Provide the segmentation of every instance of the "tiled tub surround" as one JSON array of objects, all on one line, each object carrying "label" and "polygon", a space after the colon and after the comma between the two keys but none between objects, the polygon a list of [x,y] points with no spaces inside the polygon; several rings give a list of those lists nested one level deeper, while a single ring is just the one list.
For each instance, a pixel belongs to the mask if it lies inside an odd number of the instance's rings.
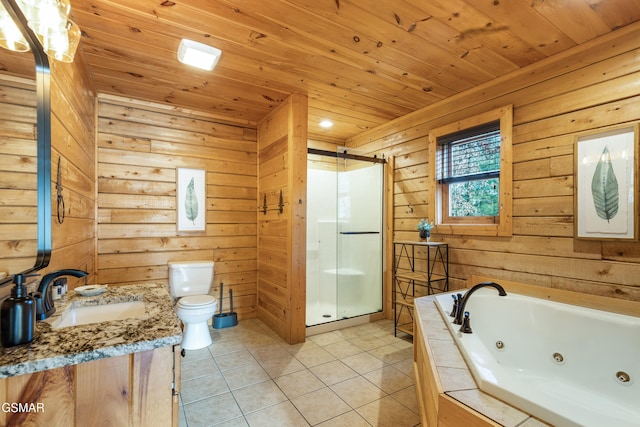
[{"label": "tiled tub surround", "polygon": [[[501,401],[481,391],[477,386],[470,371],[447,326],[451,318],[437,308],[435,300],[443,295],[425,297],[416,299],[416,338],[414,344],[414,367],[416,371],[416,385],[422,413],[423,424],[429,425],[456,426],[462,422],[466,425],[491,426],[499,425],[510,426],[534,426],[547,425],[520,410]],[[508,294],[532,297],[542,300],[567,304],[625,315],[620,317],[630,318],[637,328],[637,320],[640,316],[640,304],[636,302],[584,294],[508,281],[498,280]],[[601,345],[601,340],[590,338],[597,333],[595,326],[590,326],[581,339],[582,345]],[[557,329],[543,323],[549,320],[546,312],[535,326],[543,333],[552,330],[556,333]],[[472,312],[470,325],[473,329],[475,314],[477,327],[482,330],[482,311],[477,306]],[[468,279],[468,289],[477,283],[495,281],[491,277],[473,276]],[[520,306],[517,314],[510,313],[509,319],[519,316],[534,317]],[[596,407],[606,405],[605,397],[590,405]],[[465,309],[473,306],[473,298],[483,299],[480,295],[474,295]],[[632,380],[635,375],[635,363],[631,364],[630,373]],[[612,383],[617,382],[611,374],[608,379]],[[567,347],[567,356],[575,349]],[[490,317],[497,313],[492,312],[483,315]],[[618,340],[626,340],[623,336],[618,336]],[[492,342],[504,338],[491,338]],[[607,356],[602,364],[610,361]],[[570,425],[563,421],[558,425]],[[594,350],[585,348],[586,353]],[[576,333],[579,327],[574,324]],[[570,362],[575,363],[574,356]],[[565,323],[571,320],[563,319]],[[622,387],[627,385],[615,384]]]},{"label": "tiled tub surround", "polygon": [[453,324],[450,314],[453,304],[451,294],[436,295],[436,304],[443,318],[449,320],[448,326],[480,388],[490,394],[554,425],[596,427],[606,426],[635,427],[640,426],[640,383],[633,380],[640,374],[637,369],[637,358],[640,351],[640,318],[532,297],[511,292],[501,298],[495,289],[484,287],[475,292],[465,307],[471,315],[472,334],[459,333],[460,326]]},{"label": "tiled tub surround", "polygon": [[[166,286],[152,283],[141,283],[122,286],[109,286],[100,296],[82,297],[72,291],[68,292],[65,298],[55,301],[56,311],[49,319],[37,322],[34,340],[30,344],[3,349],[0,355],[0,378],[4,378],[87,362],[94,360],[139,352],[179,344],[182,337],[180,323],[173,308],[171,297]],[[51,327],[70,305],[88,306],[130,301],[145,301],[145,314],[137,318],[88,324],[56,329]]]},{"label": "tiled tub surround", "polygon": [[[431,358],[431,367],[437,371],[437,378],[422,378],[417,368],[416,381],[421,383],[423,396],[418,396],[419,400],[437,400],[441,411],[461,412],[460,417],[452,416],[449,422],[441,420],[439,425],[448,426],[454,426],[462,420],[470,424],[465,425],[488,426],[539,427],[548,425],[513,407],[481,391],[477,386],[447,326],[435,304],[435,296],[428,296],[415,299],[415,318],[417,334],[414,339],[424,339],[424,343]],[[440,393],[445,395],[444,400],[432,395],[425,385],[431,381],[436,383],[442,388]],[[467,412],[462,414],[466,409],[461,405],[459,411],[448,404],[443,410],[443,404],[451,401],[446,398],[451,398],[476,412],[476,416]],[[423,412],[421,417],[431,419],[439,414],[427,414]],[[425,411],[423,404],[420,410]],[[414,347],[419,344],[414,341]]]}]

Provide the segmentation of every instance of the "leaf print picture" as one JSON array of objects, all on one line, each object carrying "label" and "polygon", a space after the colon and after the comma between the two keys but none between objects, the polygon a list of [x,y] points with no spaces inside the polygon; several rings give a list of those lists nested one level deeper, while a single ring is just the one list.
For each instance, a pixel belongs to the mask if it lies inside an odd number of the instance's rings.
[{"label": "leaf print picture", "polygon": [[637,125],[577,137],[574,152],[575,166],[574,189],[574,225],[576,237],[596,239],[637,239],[637,229],[636,218],[638,214],[635,192],[637,177]]},{"label": "leaf print picture", "polygon": [[195,225],[195,221],[198,216],[198,200],[197,195],[195,191],[194,178],[192,177],[187,186],[186,192],[185,203],[185,214],[187,219],[193,222],[193,225]]},{"label": "leaf print picture", "polygon": [[177,198],[177,228],[179,232],[204,231],[206,227],[206,198],[205,191],[206,187],[205,176],[205,170],[185,168],[177,168],[176,194]]},{"label": "leaf print picture", "polygon": [[619,188],[614,169],[613,168],[609,151],[606,145],[597,164],[592,180],[591,187],[594,205],[597,216],[609,222],[618,213],[619,203]]}]

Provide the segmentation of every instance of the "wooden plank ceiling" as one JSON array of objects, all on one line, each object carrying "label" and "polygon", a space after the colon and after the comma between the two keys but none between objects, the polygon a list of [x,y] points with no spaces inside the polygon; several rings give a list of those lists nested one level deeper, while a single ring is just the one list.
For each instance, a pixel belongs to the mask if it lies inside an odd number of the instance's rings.
[{"label": "wooden plank ceiling", "polygon": [[[254,124],[293,92],[309,94],[309,138],[337,142],[398,117],[632,23],[640,19],[640,0],[72,0],[72,15],[83,31],[81,47],[87,58],[98,92],[166,103],[233,117],[233,122]],[[223,53],[217,68],[211,72],[198,71],[177,62],[176,51],[181,38],[187,38],[221,48]],[[336,125],[327,131],[319,127],[318,122],[324,118],[332,119]]]}]

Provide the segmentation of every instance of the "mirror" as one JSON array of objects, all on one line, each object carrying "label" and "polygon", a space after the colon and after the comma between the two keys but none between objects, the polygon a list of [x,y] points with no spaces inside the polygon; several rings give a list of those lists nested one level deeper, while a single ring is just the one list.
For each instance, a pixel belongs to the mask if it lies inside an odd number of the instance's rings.
[{"label": "mirror", "polygon": [[[31,46],[31,52],[19,53],[0,48],[0,252],[0,271],[9,274],[28,273],[42,269],[48,265],[51,251],[51,161],[50,132],[49,63],[34,35],[28,27],[14,0],[0,0],[18,26],[28,30],[23,32]],[[0,285],[10,282],[11,278],[0,279]]]}]

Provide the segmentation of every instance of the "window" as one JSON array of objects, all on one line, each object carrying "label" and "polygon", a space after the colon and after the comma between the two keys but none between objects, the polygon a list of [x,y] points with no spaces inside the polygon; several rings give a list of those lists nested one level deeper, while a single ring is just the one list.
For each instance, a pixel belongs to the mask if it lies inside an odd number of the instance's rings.
[{"label": "window", "polygon": [[438,233],[449,234],[511,235],[511,141],[512,107],[509,106],[432,130],[429,136],[430,146],[430,167],[433,177],[431,190],[430,217],[435,219]]},{"label": "window", "polygon": [[442,215],[445,222],[455,222],[472,216],[477,221],[490,222],[495,223],[499,213],[498,204],[499,198],[498,194],[500,170],[500,132],[499,121],[457,132],[437,138],[437,152],[436,157],[437,183],[442,186],[443,201],[442,208]]}]

